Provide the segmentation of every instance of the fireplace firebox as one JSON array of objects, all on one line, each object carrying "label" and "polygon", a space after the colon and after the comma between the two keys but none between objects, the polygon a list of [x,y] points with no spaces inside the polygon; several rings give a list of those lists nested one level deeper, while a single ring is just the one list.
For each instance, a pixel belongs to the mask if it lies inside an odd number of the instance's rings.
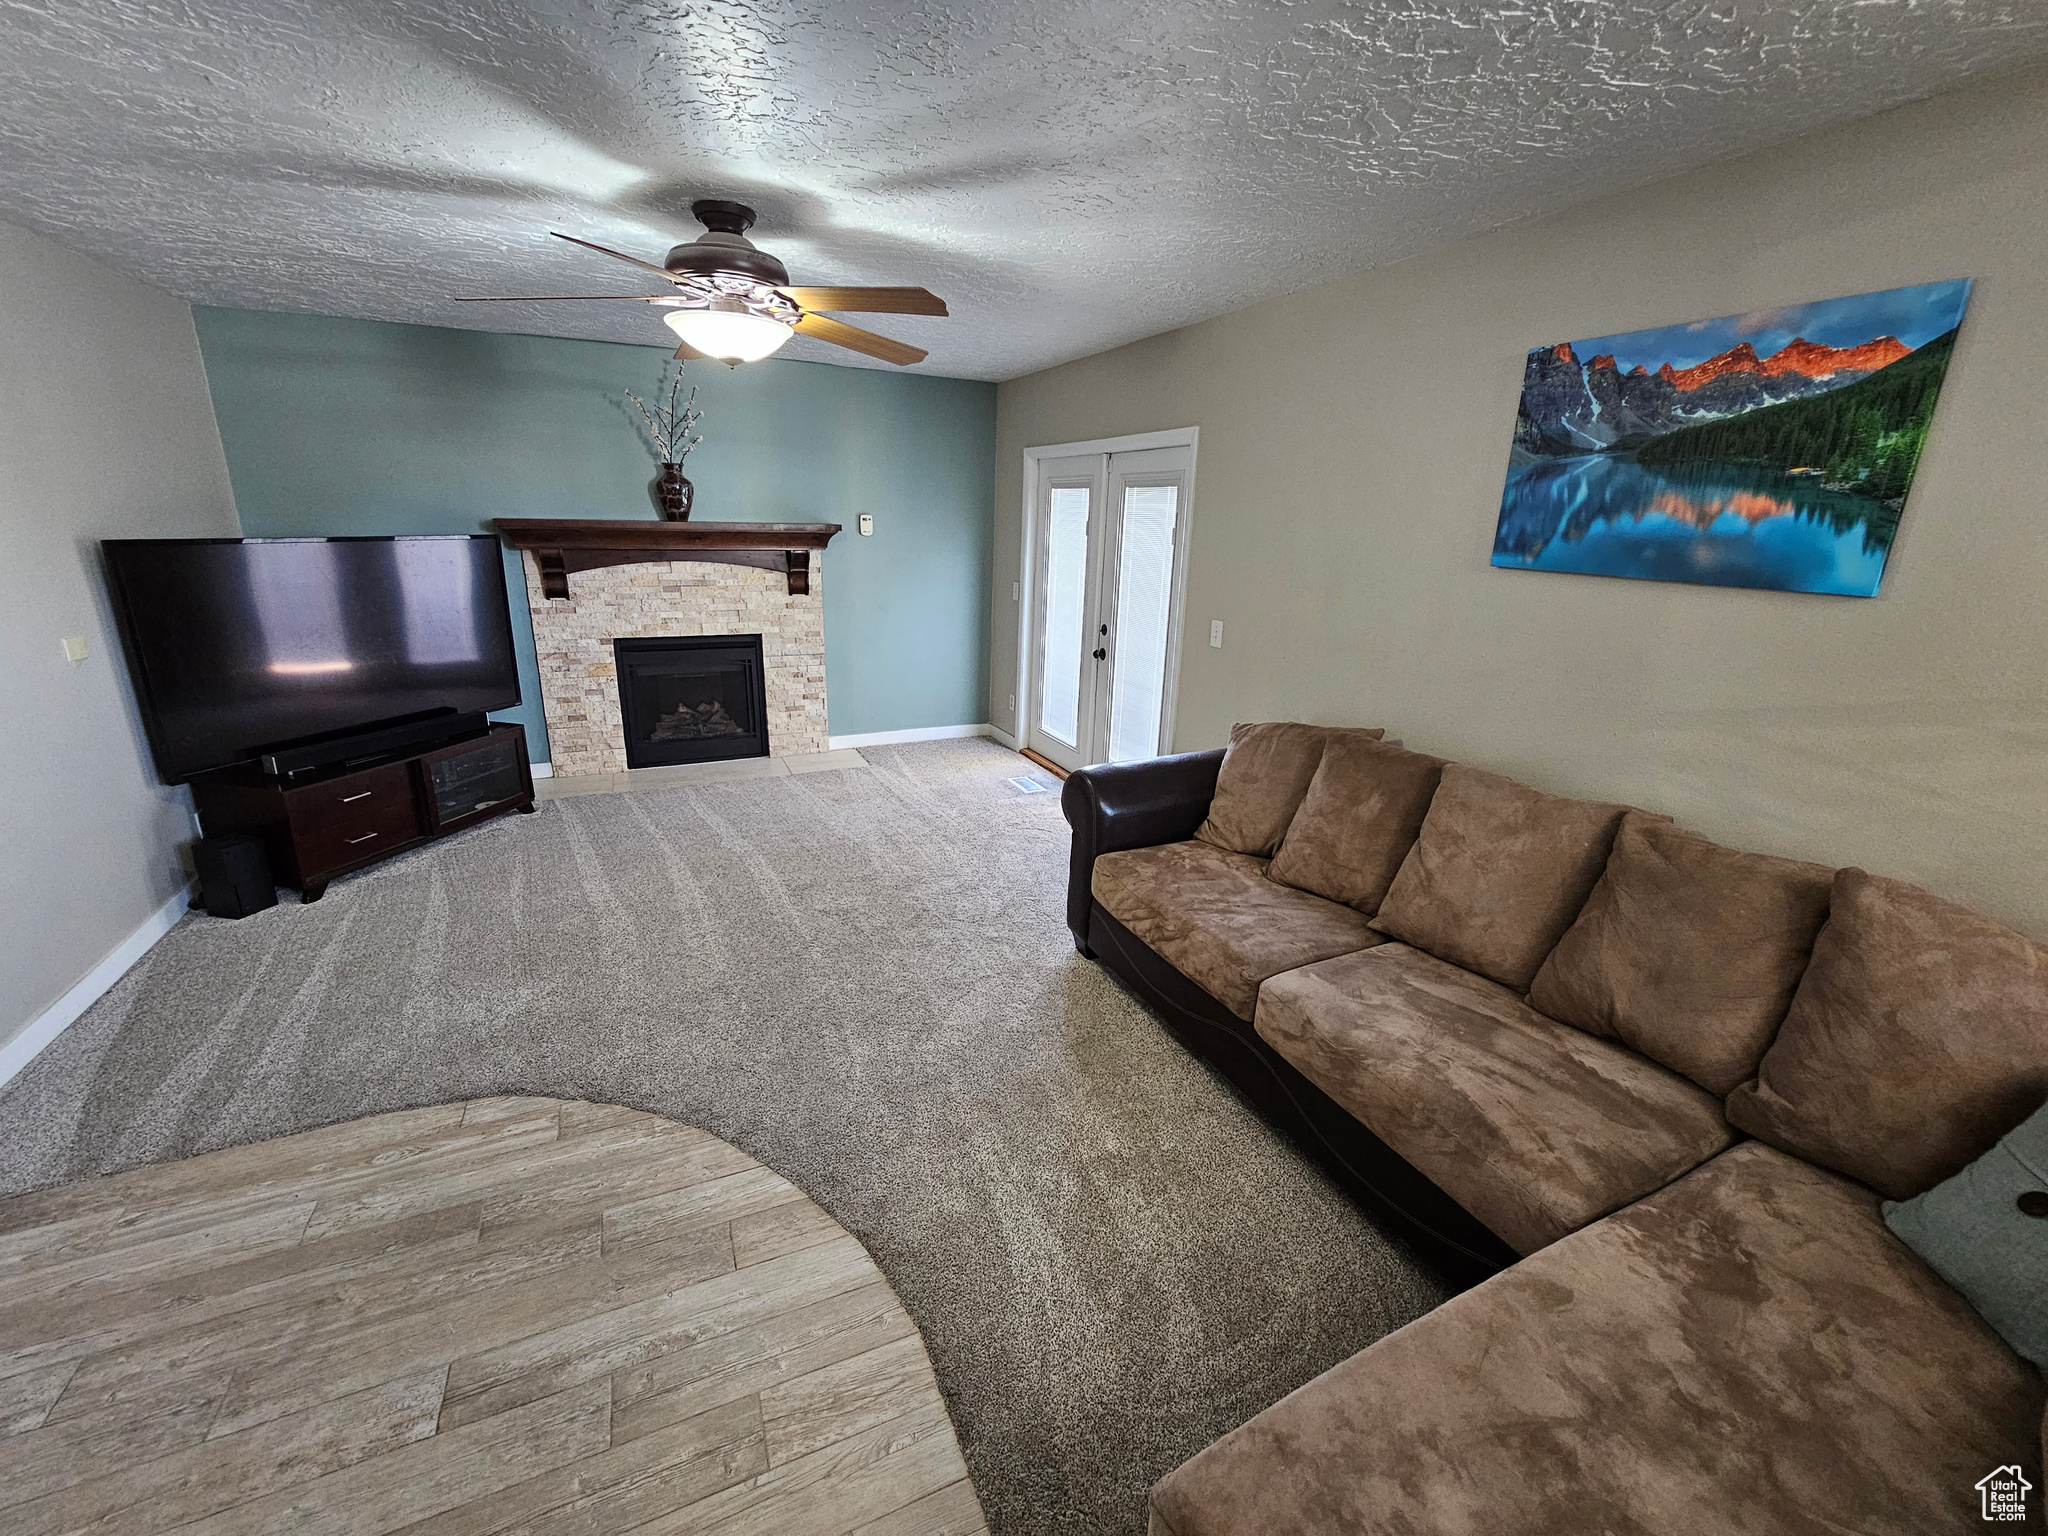
[{"label": "fireplace firebox", "polygon": [[769,754],[762,644],[760,635],[723,635],[702,637],[615,639],[614,646],[628,768],[639,768],[763,756]]}]

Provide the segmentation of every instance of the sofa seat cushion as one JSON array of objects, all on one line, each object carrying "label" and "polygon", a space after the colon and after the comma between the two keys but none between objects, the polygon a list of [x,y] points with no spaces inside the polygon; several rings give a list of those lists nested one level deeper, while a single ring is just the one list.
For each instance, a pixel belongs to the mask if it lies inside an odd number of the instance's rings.
[{"label": "sofa seat cushion", "polygon": [[1196,838],[1228,850],[1268,859],[1276,852],[1307,792],[1328,742],[1334,738],[1380,739],[1384,729],[1327,727],[1288,722],[1238,723],[1232,728],[1208,814],[1195,833]]},{"label": "sofa seat cushion", "polygon": [[1093,867],[1092,892],[1102,907],[1173,966],[1246,1021],[1252,1018],[1260,984],[1274,974],[1385,941],[1356,910],[1273,882],[1265,874],[1267,860],[1223,850],[1200,840],[1101,855]]},{"label": "sofa seat cushion", "polygon": [[1403,945],[1389,945],[1275,976],[1261,992],[1254,1026],[1269,1044],[1389,1146],[1516,1250],[1528,1254],[1681,1176],[1735,1140],[1716,1097],[1626,1047],[1546,1019],[1505,988]]},{"label": "sofa seat cushion", "polygon": [[1749,1078],[1785,1017],[1827,911],[1835,871],[1827,866],[1728,849],[1679,829],[1667,820],[1632,811],[1624,817],[1604,872],[1579,916],[1539,971],[1530,990],[1529,1003],[1552,1018],[1622,1041],[1722,1097]]},{"label": "sofa seat cushion", "polygon": [[1666,1536],[1814,1536],[1823,1532],[1903,1536],[1981,1528],[1974,1484],[1996,1466],[2035,1465],[2042,1380],[1882,1224],[1870,1190],[1757,1143],[1744,1143],[1646,1200],[1548,1248],[1335,1367],[1194,1457],[1155,1486],[1151,1504],[1172,1536],[1498,1536]]},{"label": "sofa seat cushion", "polygon": [[1910,1198],[1959,1172],[2048,1099],[2048,947],[1917,886],[1847,867],[1834,880],[1831,910],[1783,1024],[1753,1079],[1737,1088],[1726,1101],[1732,1122],[1758,1138],[1869,1184],[1894,1200]]},{"label": "sofa seat cushion", "polygon": [[1479,769],[1453,763],[1444,768],[1418,835],[1376,912],[1375,926],[1394,938],[1525,993],[1545,959],[1575,920],[1602,872],[1626,806],[1556,797]]}]

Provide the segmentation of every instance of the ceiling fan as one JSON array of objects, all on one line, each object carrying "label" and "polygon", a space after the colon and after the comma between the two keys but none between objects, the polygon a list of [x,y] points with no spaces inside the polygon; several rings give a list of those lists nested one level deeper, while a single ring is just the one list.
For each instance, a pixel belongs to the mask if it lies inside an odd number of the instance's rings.
[{"label": "ceiling fan", "polygon": [[821,311],[948,315],[945,302],[921,287],[824,287],[791,285],[783,263],[748,240],[744,233],[755,223],[755,210],[734,201],[698,200],[690,211],[707,229],[696,241],[674,247],[660,265],[557,231],[554,236],[624,261],[665,278],[678,291],[657,295],[554,295],[502,298],[463,298],[460,302],[537,302],[596,300],[639,302],[665,309],[663,320],[681,340],[675,357],[721,360],[731,365],[766,358],[797,333],[903,366],[923,361],[928,352],[837,320]]}]

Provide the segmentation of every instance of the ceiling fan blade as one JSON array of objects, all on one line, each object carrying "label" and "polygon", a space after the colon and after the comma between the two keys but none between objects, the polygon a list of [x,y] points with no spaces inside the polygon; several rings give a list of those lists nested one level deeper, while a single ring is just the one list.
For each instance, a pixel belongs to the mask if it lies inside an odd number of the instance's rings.
[{"label": "ceiling fan blade", "polygon": [[828,287],[784,286],[780,291],[805,310],[878,313],[897,313],[945,316],[949,313],[946,302],[921,287]]},{"label": "ceiling fan blade", "polygon": [[793,326],[798,334],[836,345],[902,366],[924,361],[929,352],[815,313],[806,313]]},{"label": "ceiling fan blade", "polygon": [[462,296],[457,298],[456,302],[540,302],[596,300],[628,300],[646,303],[673,303],[671,296],[658,296],[603,294],[576,295],[498,296]]},{"label": "ceiling fan blade", "polygon": [[673,282],[675,277],[666,268],[613,249],[555,231],[550,231],[555,237],[613,257],[656,273]]}]

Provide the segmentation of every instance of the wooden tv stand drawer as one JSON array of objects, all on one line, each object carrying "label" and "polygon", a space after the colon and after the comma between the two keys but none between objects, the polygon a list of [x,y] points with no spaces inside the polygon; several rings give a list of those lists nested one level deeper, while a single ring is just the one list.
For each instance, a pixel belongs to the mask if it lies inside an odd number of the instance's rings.
[{"label": "wooden tv stand drawer", "polygon": [[300,870],[317,878],[319,872],[336,872],[367,859],[406,847],[425,839],[409,764],[396,764],[359,773],[318,785],[283,791]]},{"label": "wooden tv stand drawer", "polygon": [[304,829],[308,833],[329,828],[389,830],[400,822],[396,813],[402,812],[402,823],[418,831],[414,778],[407,763],[395,763],[351,773],[298,788],[284,789],[285,801],[295,827]]},{"label": "wooden tv stand drawer", "polygon": [[333,771],[296,783],[240,769],[204,776],[190,786],[205,833],[253,832],[264,840],[277,882],[299,889],[304,901],[318,900],[332,878],[502,813],[535,809],[522,727],[496,724],[485,733],[361,767]]}]

